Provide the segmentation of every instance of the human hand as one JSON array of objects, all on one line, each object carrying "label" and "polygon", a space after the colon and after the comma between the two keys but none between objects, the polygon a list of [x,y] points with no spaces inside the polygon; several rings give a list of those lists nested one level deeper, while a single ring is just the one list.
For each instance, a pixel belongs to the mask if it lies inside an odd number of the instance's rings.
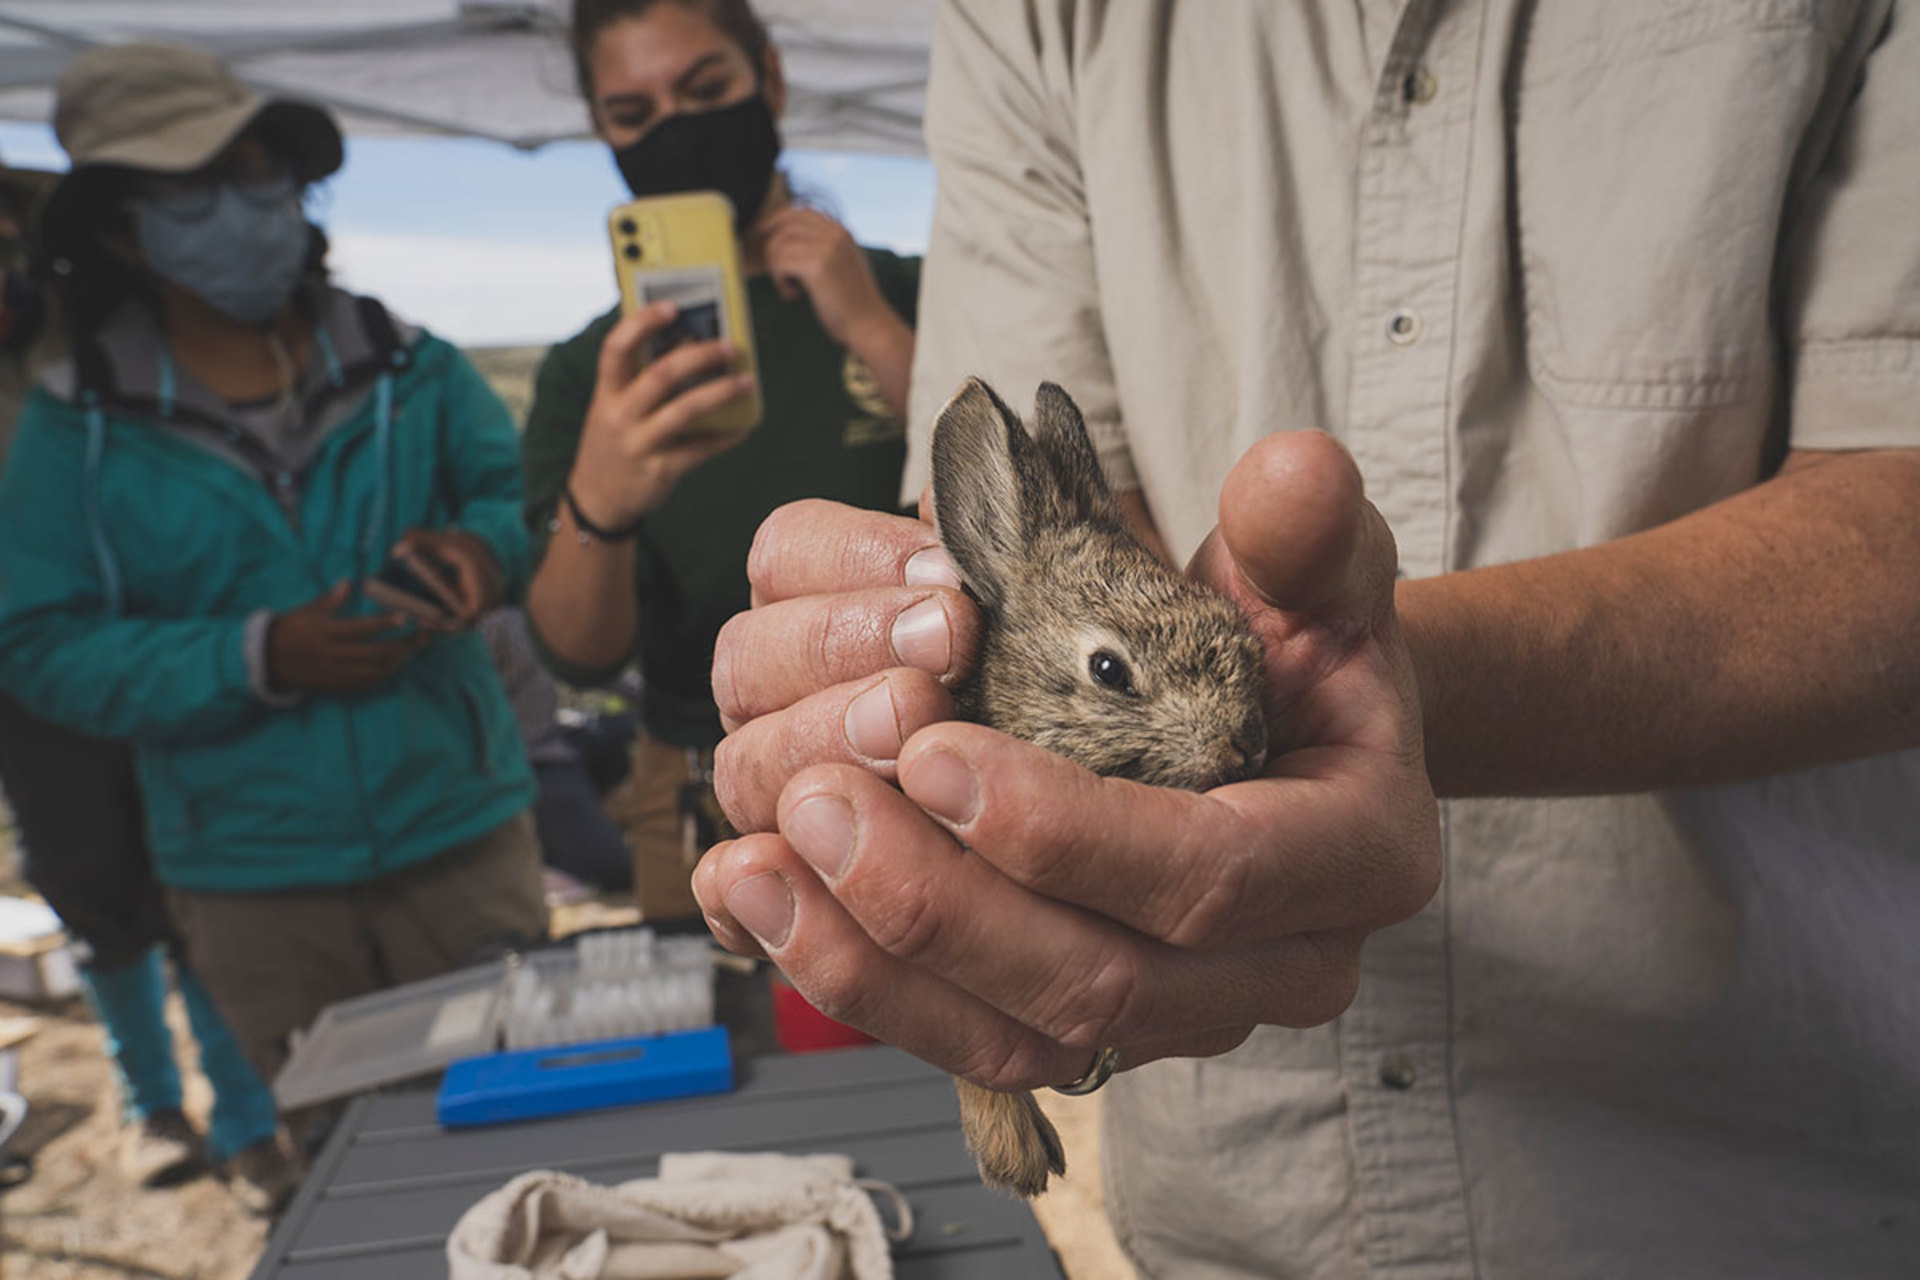
[{"label": "human hand", "polygon": [[805,292],[823,329],[840,345],[859,350],[863,330],[875,322],[899,322],[879,289],[866,255],[844,226],[824,213],[800,207],[787,207],[766,218],[759,227],[766,270],[782,296],[791,300]]},{"label": "human hand", "polygon": [[350,596],[351,584],[344,580],[313,601],[275,616],[268,628],[265,643],[268,685],[283,693],[353,694],[372,689],[392,678],[426,639],[422,633],[402,630],[411,621],[398,613],[345,617],[338,615]]},{"label": "human hand", "polygon": [[[716,657],[715,692],[735,729],[719,751],[717,786],[743,836],[708,853],[694,883],[715,934],[733,949],[769,954],[816,1006],[980,1085],[1011,1090],[1079,1078],[1099,1047],[1118,1045],[1124,1064],[1227,1052],[1259,1024],[1311,1025],[1338,1015],[1352,999],[1365,935],[1422,907],[1441,874],[1436,808],[1422,760],[1417,687],[1393,609],[1394,544],[1348,457],[1325,435],[1270,436],[1237,464],[1222,493],[1222,527],[1196,557],[1192,571],[1239,601],[1263,643],[1272,756],[1261,777],[1197,795],[1095,776],[1043,750],[976,725],[951,722],[942,686],[923,671],[904,670],[888,632],[899,616],[911,525],[825,509],[780,512],[755,548],[755,609],[730,623]],[[939,589],[920,588],[952,625],[945,640],[950,665],[963,667],[976,641],[972,617]],[[893,714],[862,719],[863,694]]]},{"label": "human hand", "polygon": [[569,485],[586,516],[601,528],[626,526],[658,505],[691,467],[743,440],[745,432],[721,433],[687,430],[697,418],[745,394],[752,384],[752,374],[718,376],[676,393],[690,379],[725,370],[737,353],[729,339],[684,343],[635,372],[640,351],[648,339],[671,324],[679,312],[672,302],[652,304],[622,318],[609,332],[600,351],[594,395],[590,403]]},{"label": "human hand", "polygon": [[[447,612],[444,618],[426,624],[432,629],[444,631],[463,630],[473,625],[482,615],[504,602],[505,576],[490,546],[479,536],[467,530],[415,528],[404,533],[390,553],[408,565],[432,591]],[[451,570],[451,579],[441,568]]]}]

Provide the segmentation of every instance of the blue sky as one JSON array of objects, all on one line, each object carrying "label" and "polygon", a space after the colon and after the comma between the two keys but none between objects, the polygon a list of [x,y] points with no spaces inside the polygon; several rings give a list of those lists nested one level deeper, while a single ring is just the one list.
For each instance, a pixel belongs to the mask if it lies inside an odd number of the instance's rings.
[{"label": "blue sky", "polygon": [[[351,138],[344,168],[316,192],[312,209],[332,239],[335,274],[347,287],[378,296],[400,314],[466,346],[543,343],[570,334],[613,302],[614,288],[604,236],[604,214],[626,194],[603,146],[562,142],[529,154],[475,140],[431,138]],[[818,152],[789,152],[783,163],[798,187],[821,200],[863,242],[917,254],[924,248],[933,196],[932,170],[924,161]],[[0,158],[13,165],[64,169],[64,156],[45,126],[0,124]]]}]

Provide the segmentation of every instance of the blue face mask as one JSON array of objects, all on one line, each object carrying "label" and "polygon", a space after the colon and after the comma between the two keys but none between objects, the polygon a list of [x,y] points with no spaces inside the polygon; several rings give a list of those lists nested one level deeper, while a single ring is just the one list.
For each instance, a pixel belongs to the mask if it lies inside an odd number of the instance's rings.
[{"label": "blue face mask", "polygon": [[309,232],[292,179],[283,178],[261,182],[225,183],[178,189],[134,202],[137,238],[148,266],[160,276],[189,291],[229,318],[244,324],[261,324],[274,316],[292,294],[308,254]]}]

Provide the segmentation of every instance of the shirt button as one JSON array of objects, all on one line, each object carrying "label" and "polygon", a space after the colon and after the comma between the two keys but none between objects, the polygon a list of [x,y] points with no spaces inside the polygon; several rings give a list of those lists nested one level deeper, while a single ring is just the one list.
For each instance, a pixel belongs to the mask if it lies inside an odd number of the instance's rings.
[{"label": "shirt button", "polygon": [[1416,1081],[1417,1075],[1416,1065],[1410,1055],[1402,1052],[1388,1053],[1382,1060],[1379,1069],[1379,1079],[1382,1085],[1397,1090],[1406,1090],[1412,1088]]},{"label": "shirt button", "polygon": [[1416,341],[1420,335],[1423,325],[1418,312],[1408,308],[1402,308],[1393,312],[1388,319],[1386,328],[1388,337],[1394,344],[1404,346],[1409,345]]},{"label": "shirt button", "polygon": [[1437,78],[1424,66],[1417,66],[1405,75],[1402,86],[1404,100],[1410,104],[1421,105],[1431,101],[1437,93]]}]

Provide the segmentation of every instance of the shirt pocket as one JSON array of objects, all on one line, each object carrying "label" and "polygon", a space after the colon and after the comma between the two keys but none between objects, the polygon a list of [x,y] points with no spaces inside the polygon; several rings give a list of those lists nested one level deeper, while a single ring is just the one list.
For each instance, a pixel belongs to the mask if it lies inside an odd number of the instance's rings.
[{"label": "shirt pocket", "polygon": [[1530,371],[1547,395],[1563,403],[1648,410],[1695,410],[1751,400],[1768,394],[1775,366],[1770,316],[1779,233],[1792,193],[1797,152],[1823,97],[1843,15],[1818,0],[1570,0],[1538,6],[1524,34],[1512,94],[1514,208]]}]

